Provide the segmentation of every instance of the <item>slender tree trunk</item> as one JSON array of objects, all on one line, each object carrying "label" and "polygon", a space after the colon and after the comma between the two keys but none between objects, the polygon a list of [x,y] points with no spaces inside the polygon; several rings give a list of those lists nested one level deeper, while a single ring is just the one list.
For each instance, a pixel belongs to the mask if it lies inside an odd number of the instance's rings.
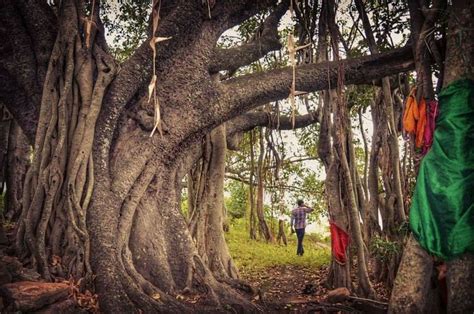
[{"label": "slender tree trunk", "polygon": [[[339,171],[340,165],[338,159],[334,157],[334,149],[331,136],[333,126],[331,122],[331,101],[335,99],[334,90],[327,90],[320,93],[322,99],[321,122],[318,143],[318,155],[324,165],[326,174],[325,187],[325,195],[327,200],[329,216],[331,220],[348,233],[349,233],[349,225],[347,215],[343,208],[339,178]],[[351,290],[352,284],[350,274],[350,260],[346,253],[346,264],[341,264],[335,260],[335,254],[332,254],[328,277],[326,282],[328,286],[332,288],[345,287]],[[328,60],[328,8],[328,1],[322,1],[319,20],[318,49],[318,62],[323,62]]]},{"label": "slender tree trunk", "polygon": [[234,279],[238,279],[238,272],[229,253],[227,245],[224,238],[223,226],[224,218],[224,185],[225,165],[226,147],[225,126],[223,125],[215,129],[207,136],[199,173],[197,186],[194,190],[200,193],[193,196],[195,207],[191,210],[192,214],[190,221],[190,232],[197,246],[198,251],[204,263],[214,274],[216,278],[224,280],[229,278]]},{"label": "slender tree trunk", "polygon": [[[349,132],[349,120],[348,111],[343,92],[344,80],[344,70],[341,65],[338,70],[337,91],[337,101],[333,101],[334,127],[334,141],[335,151],[341,164],[341,171],[344,187],[346,194],[346,205],[348,209],[353,237],[356,245],[358,265],[358,276],[359,288],[363,295],[372,297],[376,294],[371,284],[368,273],[368,263],[365,252],[366,251],[360,224],[359,212],[357,205],[356,192],[348,159],[350,159],[349,152],[346,147]],[[329,23],[328,22],[335,60],[339,60],[339,43],[337,27],[335,20],[335,4],[334,0],[328,1]]]},{"label": "slender tree trunk", "polygon": [[364,197],[363,201],[363,205],[365,209],[363,214],[361,213],[364,223],[363,227],[364,227],[363,233],[364,237],[364,242],[369,245],[371,237],[374,231],[372,219],[370,210],[369,201],[368,177],[369,155],[369,149],[364,127],[362,111],[362,107],[359,107],[358,113],[359,125],[364,147],[364,165],[362,182],[361,184]]},{"label": "slender tree trunk", "polygon": [[361,106],[358,111],[359,125],[362,138],[364,147],[364,162],[363,179],[363,183],[362,185],[364,190],[364,194],[367,199],[368,196],[368,176],[367,174],[369,162],[369,150],[367,141],[367,137],[365,131],[363,120],[362,110]]},{"label": "slender tree trunk", "polygon": [[[318,145],[318,154],[323,162],[326,171],[325,192],[328,204],[328,210],[330,219],[340,227],[349,233],[348,228],[349,225],[347,215],[344,210],[342,201],[339,177],[339,170],[340,168],[339,159],[333,157],[333,147],[331,141],[330,129],[332,128],[330,118],[330,93],[334,93],[334,91],[326,91],[322,93],[323,99],[322,117],[321,122]],[[350,274],[350,260],[346,253],[346,263],[342,264],[336,261],[334,253],[332,256],[327,281],[328,286],[332,288],[345,287],[352,290],[352,284]]]},{"label": "slender tree trunk", "polygon": [[[386,115],[388,124],[383,127],[388,127],[389,147],[390,145],[391,162],[393,174],[393,183],[395,187],[395,192],[397,199],[397,207],[398,215],[402,222],[406,220],[406,215],[404,209],[404,202],[402,188],[402,181],[400,167],[400,160],[398,142],[398,133],[395,121],[390,83],[389,77],[384,77],[382,80],[382,89],[385,106],[383,107]],[[363,4],[361,0],[357,0],[356,5],[363,23],[364,30],[368,40],[369,48],[372,54],[378,53],[378,48],[376,44],[370,23]]]},{"label": "slender tree trunk", "polygon": [[[382,105],[378,96],[374,100],[371,105],[373,128],[371,145],[370,156],[370,166],[368,172],[368,189],[369,193],[368,197],[369,207],[367,214],[375,218],[375,222],[372,218],[372,222],[378,225],[379,205],[379,160],[380,156],[379,154],[381,149],[383,138],[383,121],[379,121],[385,118],[378,113],[378,108]],[[386,230],[387,226],[383,225],[384,230]]]},{"label": "slender tree trunk", "polygon": [[[341,163],[341,167],[346,195],[347,202],[350,218],[352,233],[356,244],[358,265],[358,273],[359,287],[364,295],[367,296],[374,297],[375,293],[369,280],[367,265],[368,265],[365,252],[365,245],[363,240],[355,192],[355,188],[348,160],[348,153],[346,150],[345,145],[347,141],[348,125],[348,119],[347,110],[344,103],[338,101],[334,112],[335,116],[335,145],[338,157]],[[339,99],[343,97],[342,95],[338,95]]]},{"label": "slender tree trunk", "polygon": [[284,196],[284,188],[280,186],[283,183],[281,177],[280,179],[278,175],[277,177],[276,184],[278,187],[278,208],[279,215],[278,220],[278,232],[277,239],[278,243],[284,242],[282,243],[286,246],[287,244],[287,238],[286,234],[285,225],[284,215],[286,214]]},{"label": "slender tree trunk", "polygon": [[265,174],[264,163],[265,144],[264,140],[263,131],[261,128],[259,131],[259,154],[257,164],[257,195],[256,210],[258,221],[259,229],[260,233],[264,239],[268,242],[274,242],[274,237],[265,219],[264,212],[264,172]]},{"label": "slender tree trunk", "polygon": [[253,151],[254,143],[254,134],[253,130],[250,134],[250,168],[249,183],[250,181],[249,188],[249,206],[250,204],[249,212],[250,210],[249,217],[249,231],[250,239],[257,239],[256,232],[256,222],[257,218],[255,204],[255,195],[254,180],[255,166],[254,149]]}]

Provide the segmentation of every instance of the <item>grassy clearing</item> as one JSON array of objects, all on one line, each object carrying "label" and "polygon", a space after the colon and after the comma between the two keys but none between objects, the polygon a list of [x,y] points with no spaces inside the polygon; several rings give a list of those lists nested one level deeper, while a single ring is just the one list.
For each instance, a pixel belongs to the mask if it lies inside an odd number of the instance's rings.
[{"label": "grassy clearing", "polygon": [[230,230],[226,235],[226,239],[232,256],[237,266],[241,271],[248,272],[257,271],[268,267],[282,265],[290,265],[317,268],[330,262],[330,248],[327,243],[322,243],[320,239],[315,235],[305,235],[304,243],[305,252],[304,256],[296,256],[296,234],[292,235],[288,234],[288,246],[273,244],[269,244],[265,242],[250,240],[245,225],[245,221],[240,219],[234,221],[231,225]]}]

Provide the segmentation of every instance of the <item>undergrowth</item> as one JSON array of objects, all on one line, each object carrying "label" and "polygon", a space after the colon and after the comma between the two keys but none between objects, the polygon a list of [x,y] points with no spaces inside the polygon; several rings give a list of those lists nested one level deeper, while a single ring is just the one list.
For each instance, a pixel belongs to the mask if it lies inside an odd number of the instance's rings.
[{"label": "undergrowth", "polygon": [[291,235],[287,233],[288,242],[287,246],[283,245],[267,243],[265,241],[251,240],[245,225],[245,221],[241,219],[236,219],[231,223],[230,230],[225,236],[233,259],[240,271],[249,272],[261,270],[271,266],[286,265],[301,266],[313,268],[317,268],[330,263],[330,247],[328,243],[324,243],[314,234],[310,235],[306,234],[303,243],[305,251],[304,256],[296,256],[296,249],[297,243],[296,234]]}]

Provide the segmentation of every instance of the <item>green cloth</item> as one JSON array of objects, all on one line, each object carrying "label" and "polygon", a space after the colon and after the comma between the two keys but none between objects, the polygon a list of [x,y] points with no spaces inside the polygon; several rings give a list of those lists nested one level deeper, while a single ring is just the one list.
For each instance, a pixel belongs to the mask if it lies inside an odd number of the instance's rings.
[{"label": "green cloth", "polygon": [[439,96],[439,115],[437,119],[432,148],[421,162],[415,190],[410,211],[410,224],[415,237],[428,252],[443,259],[448,260],[467,252],[474,252],[474,80],[463,79],[454,82],[443,89]]}]

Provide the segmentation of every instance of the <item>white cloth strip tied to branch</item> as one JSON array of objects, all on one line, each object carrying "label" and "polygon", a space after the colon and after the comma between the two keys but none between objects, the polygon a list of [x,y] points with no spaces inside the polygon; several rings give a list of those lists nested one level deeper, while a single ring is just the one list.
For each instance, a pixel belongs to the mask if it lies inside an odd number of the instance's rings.
[{"label": "white cloth strip tied to branch", "polygon": [[[296,52],[307,47],[311,46],[311,43],[301,46],[296,46],[295,41],[293,34],[295,27],[293,26],[292,32],[288,34],[287,47],[289,55],[289,59],[292,70],[292,82],[290,90],[289,99],[292,111],[292,128],[294,129],[295,125],[296,111],[296,103],[295,96],[301,93],[296,91]],[[292,20],[294,17],[293,0],[290,0],[290,14]],[[294,0],[297,5],[298,5],[298,1]]]},{"label": "white cloth strip tied to branch", "polygon": [[152,50],[153,54],[153,73],[152,78],[148,87],[148,104],[153,98],[154,112],[154,126],[151,132],[150,137],[152,137],[157,129],[162,137],[161,119],[160,106],[156,90],[157,77],[156,72],[156,43],[171,39],[171,37],[157,37],[156,32],[158,28],[159,22],[160,17],[159,16],[161,4],[160,0],[152,0],[152,37],[150,41],[150,46]]}]

